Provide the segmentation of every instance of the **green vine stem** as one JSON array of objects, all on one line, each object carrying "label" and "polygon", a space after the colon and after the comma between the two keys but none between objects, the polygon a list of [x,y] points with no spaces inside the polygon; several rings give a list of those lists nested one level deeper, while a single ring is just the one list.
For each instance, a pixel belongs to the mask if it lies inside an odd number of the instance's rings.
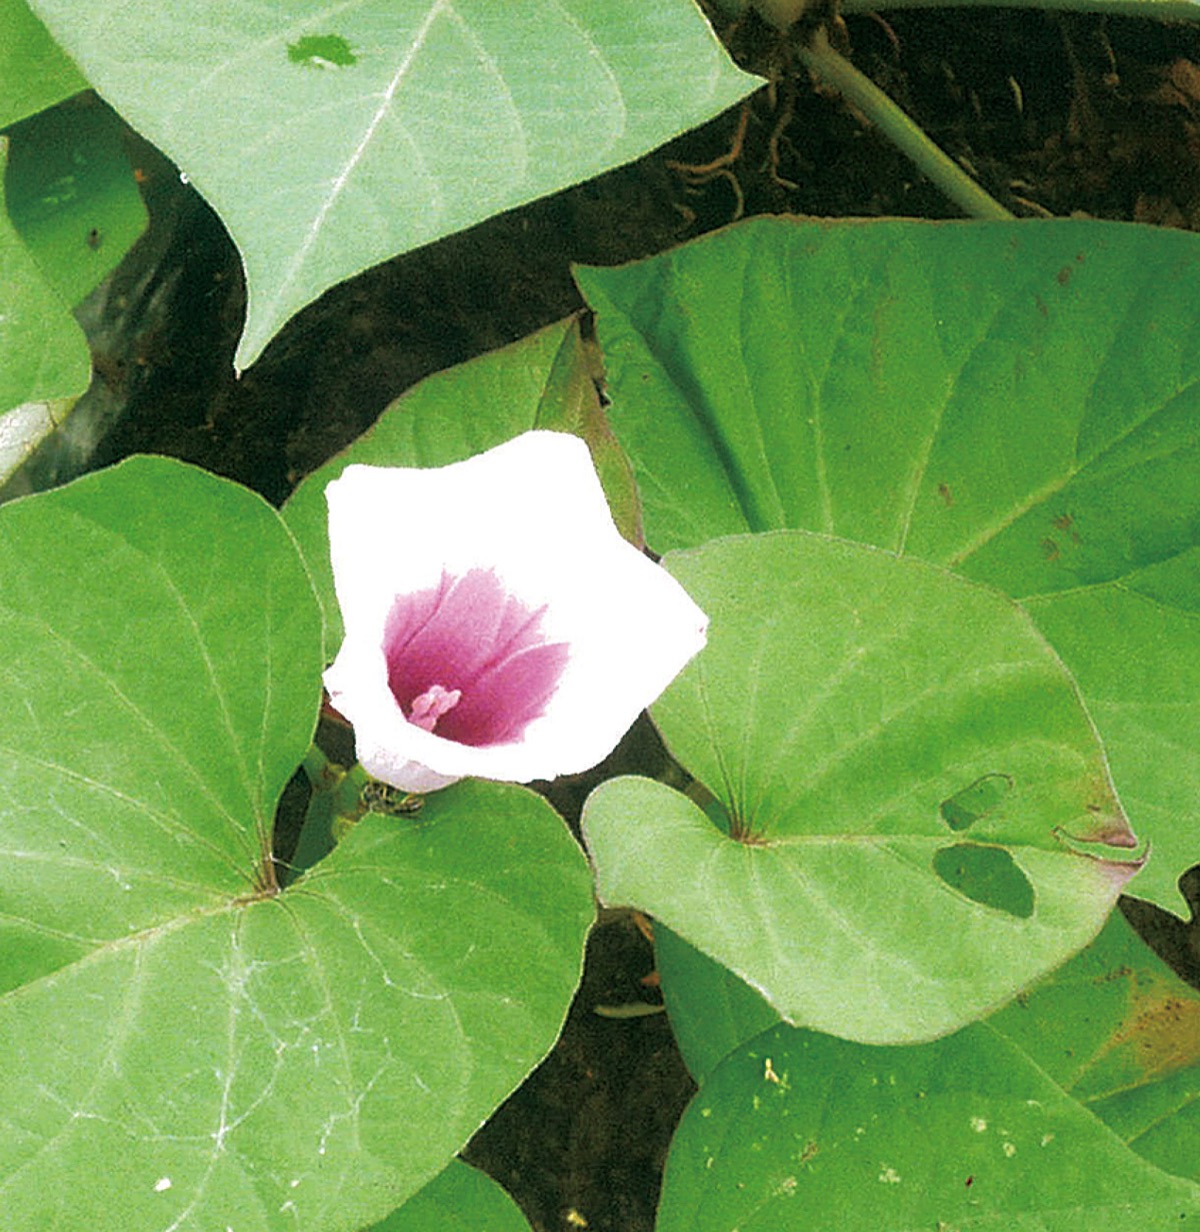
[{"label": "green vine stem", "polygon": [[819,28],[809,45],[797,48],[800,60],[819,82],[834,89],[849,103],[857,108],[951,200],[970,216],[990,220],[1012,220],[1015,216],[988,194],[953,160],[932,141],[919,126],[884,92],[829,45],[826,32]]},{"label": "green vine stem", "polygon": [[328,854],[344,834],[366,811],[361,796],[372,780],[358,763],[347,768],[330,761],[315,742],[305,755],[302,766],[313,788],[306,815],[290,865],[289,882]]}]

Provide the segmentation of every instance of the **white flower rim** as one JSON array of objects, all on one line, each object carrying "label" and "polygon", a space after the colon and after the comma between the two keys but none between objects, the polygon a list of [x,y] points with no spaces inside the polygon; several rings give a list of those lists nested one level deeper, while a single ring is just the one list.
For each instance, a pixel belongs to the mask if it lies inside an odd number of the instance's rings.
[{"label": "white flower rim", "polygon": [[[435,469],[350,466],[326,488],[334,579],[345,628],[343,645],[324,679],[333,705],[354,725],[359,760],[370,774],[405,791],[430,791],[467,776],[523,783],[586,770],[605,758],[632,723],[705,643],[707,618],[671,576],[619,536],[585,444],[573,435],[533,430],[467,460]],[[517,741],[483,747],[456,743],[408,722],[388,686],[382,633],[396,597],[436,586],[443,573],[458,578],[471,569],[492,570],[510,593],[532,610],[542,608],[545,640],[568,643],[571,655],[553,696]]]}]

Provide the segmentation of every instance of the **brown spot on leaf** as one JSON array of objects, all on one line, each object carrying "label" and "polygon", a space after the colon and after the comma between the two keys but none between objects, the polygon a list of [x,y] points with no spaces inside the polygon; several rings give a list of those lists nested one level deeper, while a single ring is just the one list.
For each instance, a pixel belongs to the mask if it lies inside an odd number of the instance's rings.
[{"label": "brown spot on leaf", "polygon": [[953,497],[950,488],[946,483],[943,482],[938,484],[937,490],[939,495],[942,499],[947,507],[952,507],[953,503]]},{"label": "brown spot on leaf", "polygon": [[1069,513],[1064,513],[1052,519],[1052,525],[1057,529],[1065,533],[1069,533],[1071,541],[1077,545],[1081,542],[1079,534],[1074,528],[1074,519]]},{"label": "brown spot on leaf", "polygon": [[1133,978],[1136,974],[1133,968],[1125,963],[1095,977],[1091,982],[1097,986],[1109,983],[1122,979]]},{"label": "brown spot on leaf", "polygon": [[[1125,1079],[1143,1082],[1158,1080],[1195,1064],[1200,1058],[1200,1002],[1171,995],[1161,996],[1142,1003],[1140,1012],[1122,1026],[1112,1038],[1109,1053],[1110,1066],[1114,1061]],[[1126,1065],[1133,1073],[1125,1072]]]}]

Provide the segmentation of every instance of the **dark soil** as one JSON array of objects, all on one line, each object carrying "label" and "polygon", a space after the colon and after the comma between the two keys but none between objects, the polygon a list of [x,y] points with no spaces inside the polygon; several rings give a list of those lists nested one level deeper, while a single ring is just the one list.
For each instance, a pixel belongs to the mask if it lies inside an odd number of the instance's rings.
[{"label": "dark soil", "polygon": [[[417,380],[559,320],[581,305],[569,273],[571,262],[611,264],[649,255],[731,221],[740,213],[789,212],[821,215],[955,217],[955,209],[838,100],[814,90],[762,27],[749,20],[730,39],[747,64],[778,76],[752,99],[740,156],[707,176],[672,164],[708,165],[730,151],[742,113],[737,108],[638,162],[395,260],[334,289],[288,325],[252,369],[235,381],[230,365],[244,302],[238,259],[217,219],[161,158],[131,137],[153,211],[153,229],[86,311],[96,351],[95,387],[67,438],[34,462],[21,483],[42,487],[140,450],[180,456],[247,484],[280,503],[300,478],[366,429],[390,401]],[[1200,29],[1124,19],[976,9],[853,18],[838,35],[853,58],[1002,203],[1019,215],[1080,215],[1200,228]],[[518,1200],[539,1232],[650,1232],[669,1135],[692,1090],[663,1015],[606,1019],[595,1007],[654,1001],[652,948],[627,914],[604,919],[589,944],[584,982],[555,1052],[473,1140],[466,1158],[490,1171]],[[1194,933],[1152,907],[1130,904],[1138,928],[1159,938],[1186,971]],[[655,756],[653,737],[640,729],[617,755],[643,766]],[[556,803],[572,818],[587,783],[556,785]]]}]

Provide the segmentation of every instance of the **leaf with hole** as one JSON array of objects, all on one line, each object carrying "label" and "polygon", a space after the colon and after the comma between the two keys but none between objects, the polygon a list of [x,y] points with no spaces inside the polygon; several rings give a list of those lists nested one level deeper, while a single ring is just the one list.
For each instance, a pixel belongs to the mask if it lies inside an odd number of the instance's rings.
[{"label": "leaf with hole", "polygon": [[728,107],[760,83],[733,66],[691,0],[618,0],[601,5],[578,0],[534,0],[498,6],[491,0],[359,0],[333,5],[324,0],[294,0],[285,6],[244,0],[194,0],[183,8],[145,0],[34,0],[34,9],[99,90],[130,123],[171,157],[219,213],[241,251],[248,282],[247,324],[235,359],[239,369],[249,365],[286,320],[332,285],[385,259],[631,160]]},{"label": "leaf with hole", "polygon": [[1200,810],[1200,396],[1200,244],[1188,233],[1093,222],[1004,223],[836,222],[759,218],[633,266],[577,270],[606,357],[611,423],[633,462],[642,496],[648,543],[659,552],[731,533],[792,527],[828,533],[941,564],[1020,599],[1076,678],[1106,747],[1117,788],[1137,830],[1151,841],[1152,857],[1134,892],[1178,912],[1177,877],[1200,858],[1192,820]]},{"label": "leaf with hole", "polygon": [[[600,785],[586,804],[583,824],[603,900],[643,908],[754,987],[788,1020],[870,1043],[920,1040],[946,1033],[982,1015],[1085,945],[1098,930],[1122,886],[1139,867],[1129,850],[1135,843],[1108,780],[1102,749],[1068,674],[1026,615],[1005,596],[918,561],[804,531],[725,538],[663,560],[711,619],[708,645],[651,709],[670,751],[716,798],[730,820],[727,835],[691,801],[660,784],[628,777]],[[1007,786],[964,834],[946,822],[943,803],[997,775]]]}]

